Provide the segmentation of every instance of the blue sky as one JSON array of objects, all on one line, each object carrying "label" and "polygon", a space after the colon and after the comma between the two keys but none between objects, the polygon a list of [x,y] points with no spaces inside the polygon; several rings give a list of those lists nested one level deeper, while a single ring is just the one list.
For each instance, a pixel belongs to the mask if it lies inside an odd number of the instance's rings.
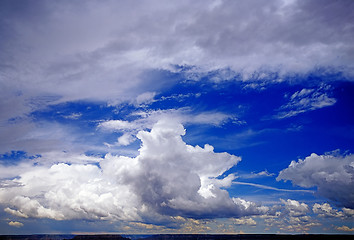
[{"label": "blue sky", "polygon": [[0,234],[65,233],[292,233],[353,233],[354,201],[354,89],[353,20],[354,4],[350,1],[303,1],[297,0],[245,1],[1,1],[0,12],[1,55],[0,80]]}]

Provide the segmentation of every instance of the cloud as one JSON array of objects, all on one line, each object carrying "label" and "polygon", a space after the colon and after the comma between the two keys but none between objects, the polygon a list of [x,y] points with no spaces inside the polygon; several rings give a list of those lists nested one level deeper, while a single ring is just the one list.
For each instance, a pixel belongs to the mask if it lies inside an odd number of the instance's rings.
[{"label": "cloud", "polygon": [[180,108],[178,109],[156,110],[134,112],[130,115],[138,118],[132,121],[118,120],[110,120],[104,121],[98,124],[98,129],[106,131],[117,132],[121,132],[124,134],[118,138],[117,143],[113,144],[108,144],[109,146],[120,145],[124,146],[128,145],[136,140],[136,136],[139,131],[146,129],[151,129],[152,127],[159,119],[168,118],[174,119],[184,124],[206,124],[210,125],[219,126],[228,121],[236,118],[231,115],[219,112],[202,112],[194,115],[190,108]]},{"label": "cloud", "polygon": [[294,184],[299,186],[308,188],[311,187],[317,187],[317,193],[322,196],[334,201],[338,205],[354,209],[354,195],[352,190],[354,175],[354,159],[353,155],[348,155],[342,156],[336,153],[332,153],[325,155],[318,155],[312,152],[312,154],[304,159],[305,160],[292,161],[288,168],[281,170],[276,180],[290,180]]},{"label": "cloud", "polygon": [[[22,175],[34,167],[39,165],[49,167],[57,163],[64,162],[68,164],[97,164],[101,159],[100,157],[90,156],[83,154],[79,154],[71,152],[55,151],[46,152],[41,155],[34,158],[26,158],[16,163],[8,164],[0,164],[0,174],[1,178],[6,179],[12,179]],[[21,183],[14,180],[8,180],[0,182],[0,186],[4,187],[13,186],[20,186]]]},{"label": "cloud", "polygon": [[342,211],[336,210],[338,209],[333,209],[331,205],[327,203],[320,204],[316,203],[315,202],[312,209],[314,213],[318,214],[318,216],[323,217],[327,217],[332,218],[330,217],[341,218],[350,218],[354,217],[354,209],[346,208],[342,208]]},{"label": "cloud", "polygon": [[137,128],[135,124],[128,121],[120,120],[108,120],[110,121],[106,121],[99,124],[98,127],[108,130],[113,130],[113,131],[117,130],[119,131],[128,129],[135,129]]},{"label": "cloud", "polygon": [[[164,119],[155,124],[150,132],[140,131],[137,135],[142,142],[138,157],[115,156],[108,154],[94,164],[84,164],[59,158],[60,162],[53,164],[34,164],[21,171],[17,177],[12,180],[5,179],[7,186],[0,188],[0,200],[6,212],[19,217],[48,218],[59,220],[70,219],[123,220],[154,222],[170,219],[166,216],[177,216],[195,218],[238,217],[264,213],[267,209],[239,198],[231,198],[225,188],[230,186],[235,177],[231,174],[225,177],[221,177],[226,171],[237,164],[241,159],[236,156],[225,153],[215,153],[212,146],[207,144],[203,147],[187,145],[180,137],[186,133],[184,127],[172,119]],[[55,155],[51,155],[54,163]]]},{"label": "cloud", "polygon": [[212,125],[219,126],[231,119],[236,118],[231,115],[220,112],[213,112],[215,111],[196,113],[198,114],[193,113],[191,108],[185,107],[185,108],[158,110],[139,111],[131,113],[131,116],[140,117],[137,119],[132,121],[114,120],[109,120],[101,122],[97,127],[107,130],[115,131],[130,130],[142,130],[147,128],[151,129],[151,128],[159,119],[167,117],[176,119],[178,121],[184,124],[208,124]]},{"label": "cloud", "polygon": [[302,203],[298,201],[290,199],[285,200],[281,198],[281,205],[275,205],[269,209],[266,215],[261,216],[264,220],[268,228],[276,226],[279,229],[286,232],[305,232],[309,231],[311,227],[322,225],[308,215],[310,211],[309,207],[306,203]]},{"label": "cloud", "polygon": [[337,230],[342,231],[353,232],[354,230],[354,228],[351,228],[347,226],[343,225],[342,227],[336,227]]},{"label": "cloud", "polygon": [[309,213],[309,208],[307,204],[298,202],[299,201],[289,199],[285,201],[286,200],[281,199],[281,201],[285,206],[285,212],[282,212],[282,214],[287,214],[293,217],[296,217],[305,216],[308,211]]},{"label": "cloud", "polygon": [[318,89],[305,89],[305,88],[300,91],[296,92],[289,97],[290,101],[286,104],[280,107],[280,111],[276,117],[279,118],[286,118],[295,116],[301,113],[307,112],[326,107],[334,105],[337,99],[329,97],[327,93],[328,87],[322,87]]},{"label": "cloud", "polygon": [[10,208],[8,208],[8,207],[4,209],[4,211],[15,216],[23,218],[28,218],[28,215],[27,215],[22,212],[18,210],[14,210]]},{"label": "cloud", "polygon": [[72,113],[71,115],[63,116],[66,120],[67,119],[75,120],[79,119],[82,115],[81,113]]},{"label": "cloud", "polygon": [[321,217],[343,217],[343,213],[337,210],[332,208],[328,203],[321,204],[315,203],[312,208],[313,212],[317,214]]},{"label": "cloud", "polygon": [[289,189],[285,189],[277,188],[265,185],[252,183],[242,182],[236,181],[231,182],[234,184],[240,185],[244,185],[251,186],[263,189],[278,191],[291,192],[297,192],[310,193],[314,193],[314,191],[308,190],[300,190],[296,189],[296,190]]},{"label": "cloud", "polygon": [[271,177],[275,175],[274,173],[270,173],[266,170],[262,171],[257,173],[253,172],[250,174],[242,174],[238,176],[241,178],[247,179],[258,178],[267,177]]},{"label": "cloud", "polygon": [[151,103],[153,101],[156,94],[155,92],[147,92],[143,93],[137,96],[136,100],[136,104],[138,105]]},{"label": "cloud", "polygon": [[[11,121],[7,121],[0,122],[0,151],[1,153],[17,150],[24,151],[31,155],[43,154],[55,151],[59,152],[64,151],[82,152],[86,150],[84,146],[88,143],[87,138],[85,142],[79,140],[85,133],[80,134],[80,130],[73,125],[67,124],[61,124],[56,121],[50,121],[50,119],[45,119],[42,121],[29,116],[28,116]],[[91,145],[91,151],[97,147]]]},{"label": "cloud", "polygon": [[15,221],[11,221],[7,224],[10,226],[16,227],[19,228],[23,226],[23,223]]},{"label": "cloud", "polygon": [[[2,38],[0,62],[0,77],[1,81],[0,96],[0,140],[1,152],[17,149],[37,154],[52,150],[70,150],[76,140],[64,126],[51,126],[33,121],[30,117],[31,113],[59,103],[77,101],[104,102],[115,106],[125,101],[138,105],[154,102],[156,94],[182,80],[173,74],[183,74],[178,66],[190,67],[187,75],[204,82],[204,73],[216,72],[209,78],[215,81],[256,78],[265,82],[274,72],[277,79],[287,74],[306,73],[321,66],[328,66],[344,73],[353,68],[353,48],[352,13],[353,3],[349,1],[334,2],[330,1],[296,1],[290,2],[278,0],[262,2],[256,1],[221,1],[219,5],[212,1],[180,1],[176,2],[142,1],[137,5],[127,1],[85,1],[84,5],[71,1],[49,2],[40,0],[35,3],[19,3],[7,0],[1,1],[0,32]],[[326,92],[316,96],[309,96],[310,106],[303,108],[293,105],[279,111],[292,114],[333,104],[334,100]],[[189,122],[208,124],[219,126],[229,117],[222,113],[210,112],[193,116],[189,114]],[[75,120],[84,118],[77,112],[62,117]],[[116,144],[125,145],[132,141],[126,135]],[[141,128],[130,134],[135,135]],[[43,134],[34,138],[35,134]]]},{"label": "cloud", "polygon": [[234,219],[234,224],[239,225],[250,225],[252,226],[257,224],[257,223],[254,219],[250,218],[237,218],[239,219]]},{"label": "cloud", "polygon": [[[41,97],[55,97],[55,102],[61,102],[81,100],[119,102],[125,101],[140,102],[153,99],[153,93],[171,84],[174,80],[164,76],[163,72],[176,72],[175,66],[194,66],[202,72],[211,70],[230,69],[246,79],[256,75],[262,76],[272,71],[281,74],[305,73],[322,66],[338,69],[342,72],[351,72],[353,67],[353,40],[352,22],[354,5],[352,1],[291,1],[275,0],[266,2],[252,1],[220,1],[220,5],[212,1],[180,1],[176,2],[142,1],[137,5],[127,1],[87,1],[83,4],[70,1],[50,2],[44,1],[28,2],[20,4],[12,1],[1,1],[2,12],[0,25],[2,40],[0,52],[2,88],[1,93],[3,97],[6,111],[0,114],[8,116],[18,116],[28,112],[28,103],[31,99]],[[231,78],[221,72],[221,79]],[[19,106],[11,109],[12,104]]]},{"label": "cloud", "polygon": [[124,133],[123,135],[118,138],[118,144],[123,146],[127,146],[128,145],[132,142],[136,140],[135,139],[132,135],[128,133]]}]

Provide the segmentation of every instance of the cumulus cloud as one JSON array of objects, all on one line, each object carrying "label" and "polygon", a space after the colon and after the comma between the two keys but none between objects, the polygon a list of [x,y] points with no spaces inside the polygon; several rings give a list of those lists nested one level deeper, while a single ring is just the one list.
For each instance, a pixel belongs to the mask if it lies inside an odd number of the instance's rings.
[{"label": "cumulus cloud", "polygon": [[234,219],[234,224],[239,225],[250,225],[252,226],[257,224],[257,223],[254,219],[250,218],[244,218],[246,217],[242,218]]},{"label": "cumulus cloud", "polygon": [[310,211],[309,207],[306,203],[302,203],[298,201],[290,199],[285,200],[281,198],[281,205],[275,205],[271,208],[269,210],[266,215],[261,216],[264,220],[267,227],[271,227],[275,226],[281,230],[288,232],[304,232],[308,231],[312,227],[322,225],[308,215]]},{"label": "cumulus cloud", "polygon": [[290,180],[294,184],[299,186],[308,188],[311,187],[317,187],[317,193],[322,196],[334,201],[338,205],[353,209],[354,207],[354,194],[352,189],[354,176],[354,155],[347,155],[343,156],[339,155],[334,152],[326,155],[318,155],[314,153],[304,159],[305,160],[292,161],[288,168],[285,169],[280,172],[276,180]]},{"label": "cumulus cloud", "polygon": [[17,227],[18,228],[23,226],[23,223],[15,221],[11,221],[7,224],[10,226]]},{"label": "cumulus cloud", "polygon": [[221,177],[223,173],[242,160],[236,156],[225,153],[215,153],[212,146],[207,145],[203,147],[187,145],[180,137],[186,133],[183,126],[171,119],[164,119],[155,124],[150,132],[140,131],[137,136],[142,142],[138,157],[133,158],[108,154],[96,164],[68,163],[64,162],[48,165],[39,164],[30,166],[17,177],[12,180],[2,180],[7,182],[13,182],[17,184],[9,184],[5,187],[0,188],[0,200],[6,212],[19,217],[48,218],[59,220],[70,219],[84,219],[153,221],[166,220],[167,216],[176,216],[197,218],[236,217],[264,213],[267,209],[258,206],[254,203],[238,198],[231,198],[225,188],[229,187],[235,178],[232,174],[225,177]]},{"label": "cumulus cloud", "polygon": [[332,208],[328,203],[325,203],[321,204],[315,203],[312,208],[313,212],[317,214],[321,217],[343,217],[343,213],[337,210]]},{"label": "cumulus cloud", "polygon": [[285,207],[285,209],[282,213],[282,214],[286,214],[291,216],[294,217],[305,216],[308,211],[309,213],[309,208],[307,204],[298,202],[299,201],[289,199],[286,201],[282,199],[281,200]]},{"label": "cumulus cloud", "polygon": [[354,209],[346,208],[342,208],[342,211],[332,208],[332,206],[330,204],[326,203],[321,204],[315,203],[312,209],[314,213],[318,214],[318,216],[323,217],[328,217],[345,218],[349,218],[354,217]]},{"label": "cumulus cloud", "polygon": [[337,230],[342,231],[353,232],[354,230],[354,228],[351,228],[347,226],[344,225],[340,227],[336,227]]}]

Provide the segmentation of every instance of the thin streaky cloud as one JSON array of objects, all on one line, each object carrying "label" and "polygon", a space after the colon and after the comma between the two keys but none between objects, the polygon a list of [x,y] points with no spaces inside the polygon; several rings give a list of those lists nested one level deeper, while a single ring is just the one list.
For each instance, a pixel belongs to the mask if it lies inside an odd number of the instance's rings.
[{"label": "thin streaky cloud", "polygon": [[282,189],[269,186],[265,185],[258,184],[245,182],[234,181],[232,182],[233,184],[242,185],[251,186],[260,188],[264,189],[277,191],[290,192],[301,192],[314,194],[315,192],[311,190],[301,190],[295,189],[297,190],[287,189]]}]

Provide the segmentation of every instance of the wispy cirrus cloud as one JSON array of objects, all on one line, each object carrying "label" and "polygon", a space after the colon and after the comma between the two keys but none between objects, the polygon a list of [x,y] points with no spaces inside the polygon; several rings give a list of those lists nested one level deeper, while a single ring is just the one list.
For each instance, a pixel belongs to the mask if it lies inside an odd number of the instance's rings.
[{"label": "wispy cirrus cloud", "polygon": [[329,87],[321,87],[318,89],[307,89],[305,88],[292,94],[291,96],[286,96],[289,100],[288,104],[283,105],[279,108],[279,112],[276,116],[276,118],[287,118],[295,116],[299,114],[334,105],[336,103],[336,99],[332,97],[329,97],[327,92]]},{"label": "wispy cirrus cloud", "polygon": [[270,173],[266,170],[262,171],[261,171],[257,173],[255,172],[253,172],[249,174],[243,174],[237,175],[241,178],[245,179],[260,178],[267,177],[271,177],[275,175],[274,173]]}]

